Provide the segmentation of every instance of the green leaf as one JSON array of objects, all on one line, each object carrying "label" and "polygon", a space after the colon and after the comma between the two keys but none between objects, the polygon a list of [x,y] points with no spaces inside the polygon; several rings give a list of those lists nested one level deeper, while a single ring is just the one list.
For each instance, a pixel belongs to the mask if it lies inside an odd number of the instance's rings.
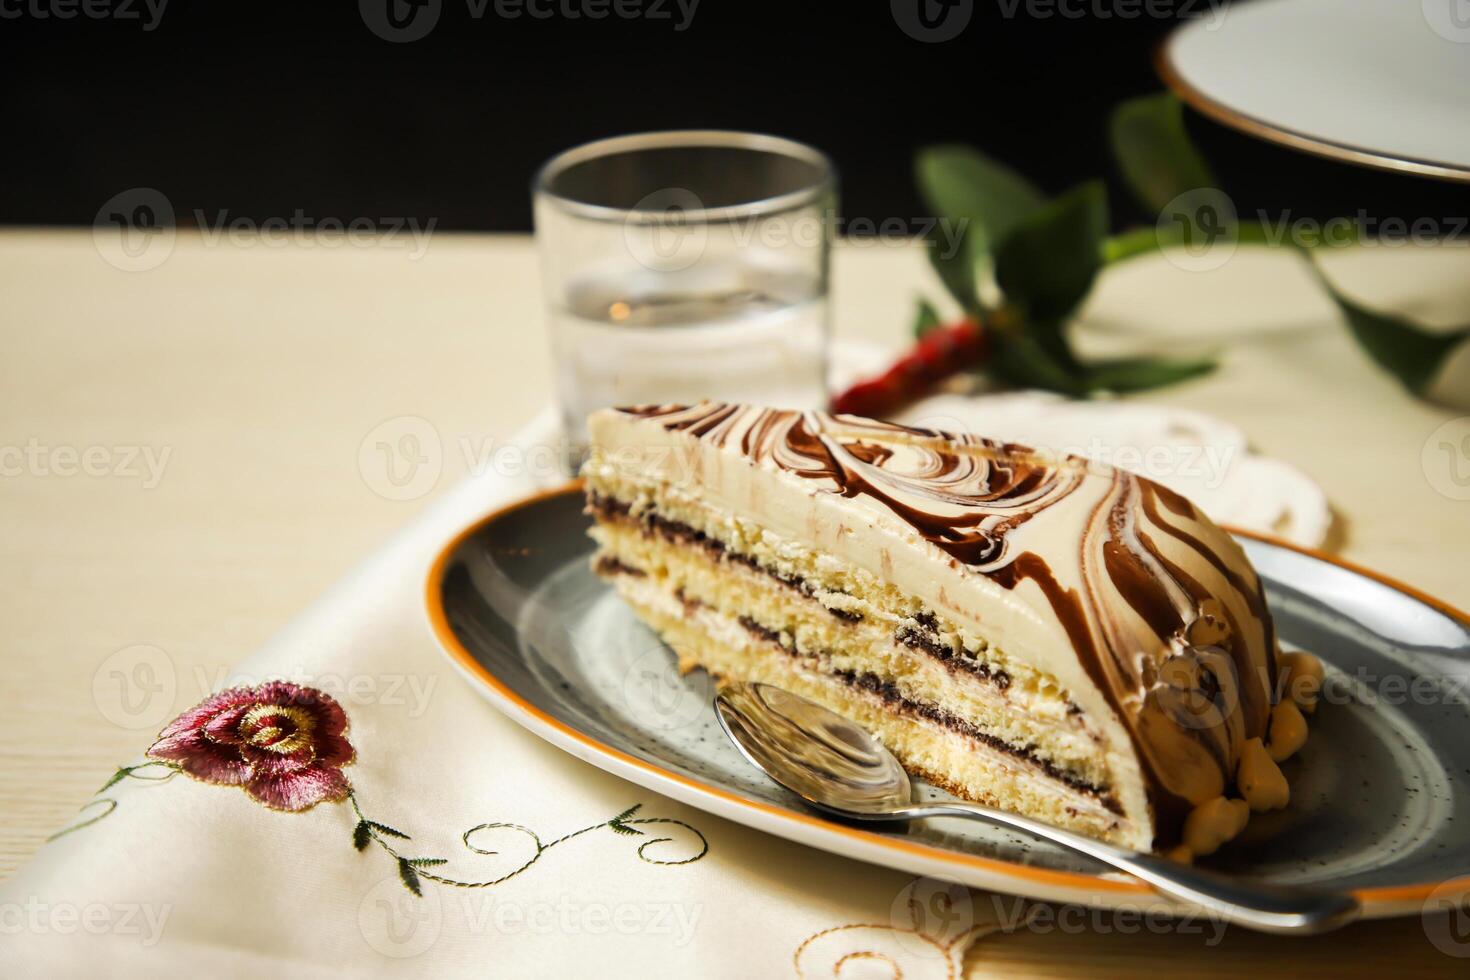
[{"label": "green leaf", "polygon": [[935,307],[927,300],[921,298],[918,302],[913,327],[913,334],[916,339],[922,338],[928,332],[942,325],[942,321]]},{"label": "green leaf", "polygon": [[1451,351],[1470,337],[1470,326],[1443,333],[1431,333],[1403,318],[1370,310],[1341,293],[1325,275],[1313,256],[1310,262],[1322,284],[1344,314],[1351,332],[1366,352],[1382,367],[1391,373],[1413,394],[1422,395]]},{"label": "green leaf", "polygon": [[926,233],[925,241],[928,260],[942,284],[966,313],[977,317],[982,308],[978,295],[977,280],[977,266],[981,264],[974,252],[974,236],[966,229],[961,229],[955,239],[947,238],[937,226]]},{"label": "green leaf", "polygon": [[411,839],[410,836],[389,826],[373,821],[365,821],[369,826],[378,831],[389,836],[405,840]]},{"label": "green leaf", "polygon": [[1061,364],[1036,342],[1035,338],[1024,334],[1014,333],[996,339],[993,356],[985,367],[998,377],[1013,385],[1043,389],[1074,396],[1084,394],[1085,390],[1069,366]]},{"label": "green leaf", "polygon": [[371,831],[369,823],[365,820],[361,820],[356,825],[353,832],[353,843],[356,850],[361,851],[365,849],[371,841]]},{"label": "green leaf", "polygon": [[1151,212],[1160,212],[1174,198],[1191,190],[1216,187],[1216,178],[1190,138],[1185,127],[1182,104],[1174,94],[1168,92],[1126,100],[1115,108],[1110,119],[1109,135],[1113,153],[1125,181],[1138,201]]},{"label": "green leaf", "polygon": [[1052,358],[1065,366],[1075,363],[1061,333],[1062,325],[1090,291],[1102,260],[1102,245],[1107,233],[1108,213],[1104,186],[1098,181],[1089,181],[1058,198],[1015,229],[996,254],[996,280],[1008,301],[1021,307],[1023,319],[1031,324],[1037,341]]},{"label": "green leaf", "polygon": [[1203,359],[1177,361],[1145,358],[1126,358],[1091,363],[1087,367],[1085,382],[1089,391],[1105,390],[1120,393],[1135,392],[1174,384],[1209,373],[1217,366],[1213,360]]},{"label": "green leaf", "polygon": [[959,145],[935,145],[920,150],[915,161],[916,178],[921,195],[935,216],[950,221],[952,231],[963,221],[975,256],[982,257],[1007,238],[1013,229],[1043,205],[1046,199],[1035,186],[1019,173],[973,148]]},{"label": "green leaf", "polygon": [[1059,363],[1029,335],[1014,333],[999,339],[989,368],[998,377],[1012,384],[1054,391],[1077,398],[1100,390],[1123,393],[1140,391],[1176,383],[1207,373],[1216,366],[1209,360],[1174,361],[1134,358],[1108,360],[1072,367]]},{"label": "green leaf", "polygon": [[399,858],[398,863],[398,870],[400,879],[406,888],[416,896],[422,896],[422,890],[419,877],[412,864],[407,859]]}]

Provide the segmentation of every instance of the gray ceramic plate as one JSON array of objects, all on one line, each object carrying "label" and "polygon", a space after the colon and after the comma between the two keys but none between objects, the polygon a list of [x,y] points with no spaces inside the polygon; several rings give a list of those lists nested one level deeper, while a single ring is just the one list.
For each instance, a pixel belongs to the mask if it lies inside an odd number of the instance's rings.
[{"label": "gray ceramic plate", "polygon": [[[445,547],[429,578],[427,598],[432,625],[456,664],[492,704],[535,733],[586,761],[655,791],[744,824],[842,855],[985,888],[1063,901],[1132,906],[1152,900],[1145,886],[1055,847],[969,822],[936,820],[884,833],[818,818],[750,767],[726,740],[712,714],[710,680],[701,671],[680,678],[669,652],[588,568],[589,541],[578,488],[572,486],[510,506],[474,525]],[[1283,644],[1315,651],[1329,664],[1328,682],[1306,748],[1287,764],[1293,799],[1288,810],[1254,817],[1245,835],[1212,861],[1244,875],[1355,890],[1372,916],[1417,912],[1429,901],[1470,890],[1470,623],[1465,616],[1412,591],[1322,556],[1243,535],[1243,543],[1266,586]]]}]

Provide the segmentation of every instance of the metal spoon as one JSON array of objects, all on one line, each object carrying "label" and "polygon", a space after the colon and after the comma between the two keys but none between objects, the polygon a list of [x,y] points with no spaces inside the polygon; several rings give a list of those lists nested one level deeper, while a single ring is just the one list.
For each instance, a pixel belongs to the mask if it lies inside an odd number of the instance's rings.
[{"label": "metal spoon", "polygon": [[815,808],[855,820],[893,821],[942,816],[971,818],[1019,830],[1079,852],[1139,878],[1164,895],[1193,904],[1226,921],[1266,932],[1308,934],[1329,931],[1357,918],[1361,904],[1351,895],[1247,881],[1188,866],[1158,855],[1131,851],[1012,813],[966,802],[914,803],[909,778],[892,754],[859,726],[804,698],[763,683],[726,684],[714,699],[721,725],[748,761]]}]

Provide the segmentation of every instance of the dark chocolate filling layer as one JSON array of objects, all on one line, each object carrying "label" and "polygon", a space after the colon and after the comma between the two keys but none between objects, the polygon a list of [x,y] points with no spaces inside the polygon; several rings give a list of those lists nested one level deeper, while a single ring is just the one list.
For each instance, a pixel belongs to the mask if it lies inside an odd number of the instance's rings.
[{"label": "dark chocolate filling layer", "polygon": [[1037,767],[1048,777],[1095,798],[1110,811],[1122,816],[1122,810],[1107,788],[1095,785],[1039,756],[1034,745],[1016,745],[984,731],[966,720],[931,703],[917,701],[904,697],[893,683],[869,672],[835,671],[831,674],[848,685],[876,695],[887,706],[908,715],[920,717]]},{"label": "dark chocolate filling layer", "polygon": [[615,557],[608,555],[602,555],[597,558],[594,570],[598,575],[607,576],[622,574],[637,577],[647,576],[645,571],[626,564]]},{"label": "dark chocolate filling layer", "polygon": [[[737,562],[762,573],[810,598],[822,591],[841,593],[836,590],[819,590],[814,584],[798,576],[786,574],[762,564],[754,558],[728,548],[724,543],[685,523],[667,518],[650,509],[634,518],[627,503],[604,495],[588,493],[588,509],[603,520],[622,520],[641,524],[646,532],[658,534],[671,542],[700,547],[717,557]],[[861,622],[862,616],[858,613],[823,606],[827,612],[839,619],[849,622]]]},{"label": "dark chocolate filling layer", "polygon": [[[1094,797],[1110,810],[1121,815],[1122,811],[1106,787],[1097,786],[1037,755],[1035,745],[1016,746],[933,704],[904,698],[894,685],[869,672],[835,671],[828,675],[876,695],[889,706],[940,725],[1037,767],[1048,777]],[[648,510],[634,519],[629,504],[604,495],[588,494],[588,509],[604,520],[620,520],[640,523],[648,533],[656,533],[672,543],[699,546],[717,558],[734,561],[760,572],[810,598],[819,590],[803,578],[778,572],[689,525]],[[899,627],[893,639],[930,655],[952,670],[959,669],[1007,689],[1013,681],[1007,672],[958,654],[938,636],[939,622],[932,612],[920,612],[913,617],[921,628]],[[792,656],[808,656],[782,640],[780,632],[747,616],[740,616],[741,627]],[[598,560],[596,570],[601,574],[646,575],[644,571],[607,556]],[[861,614],[828,608],[828,612],[851,623],[862,620]],[[678,597],[688,612],[704,604],[681,593]]]},{"label": "dark chocolate filling layer", "polygon": [[[986,732],[966,720],[931,703],[917,701],[903,696],[895,685],[870,672],[836,670],[825,673],[848,685],[875,695],[888,707],[909,716],[922,718],[963,735],[1036,767],[1048,777],[1093,797],[1112,812],[1122,815],[1122,810],[1106,787],[1097,786],[1037,755],[1035,745],[1015,745]],[[800,652],[792,643],[783,641],[782,633],[748,616],[739,616],[738,623],[751,634],[795,658],[821,661],[821,655]],[[597,559],[596,570],[601,575],[627,574],[636,577],[646,576],[646,572],[609,557]],[[919,646],[949,664],[959,660],[948,647]],[[705,605],[680,591],[675,595],[690,614]],[[1002,671],[989,672],[983,674],[1006,688],[1011,679]],[[722,553],[732,554],[721,547]]]},{"label": "dark chocolate filling layer", "polygon": [[[650,510],[634,518],[627,503],[607,496],[593,493],[588,496],[588,509],[604,520],[618,520],[640,523],[647,533],[655,533],[674,543],[698,546],[719,559],[734,561],[762,573],[810,598],[819,591],[815,585],[797,576],[785,574],[762,564],[752,557],[728,548],[724,543],[687,524],[667,518]],[[933,613],[923,611],[913,616],[922,628],[900,627],[895,633],[895,641],[928,653],[951,670],[960,670],[994,683],[1002,690],[1009,688],[1012,678],[1005,672],[956,652],[938,636],[939,622]],[[831,615],[848,622],[861,622],[862,614],[825,607]]]},{"label": "dark chocolate filling layer", "polygon": [[[1016,745],[984,731],[970,722],[932,703],[917,701],[904,696],[893,682],[887,681],[872,673],[847,670],[824,671],[849,686],[877,696],[889,708],[897,712],[927,720],[1034,766],[1043,772],[1047,777],[1093,797],[1112,812],[1122,815],[1122,810],[1107,788],[1095,785],[1039,756],[1034,745]],[[821,660],[821,655],[803,653],[783,641],[780,632],[743,615],[738,622],[751,634],[793,656],[804,659]]]},{"label": "dark chocolate filling layer", "polygon": [[[942,638],[930,627],[924,629],[902,626],[895,631],[894,639],[904,645],[925,651],[951,669],[961,669],[978,677],[991,680],[1002,690],[1009,688],[1012,680],[1009,674],[1003,670],[993,669],[987,664],[955,652],[952,646],[943,642]],[[932,615],[920,613],[931,622],[933,622]],[[923,622],[917,615],[916,620]]]}]

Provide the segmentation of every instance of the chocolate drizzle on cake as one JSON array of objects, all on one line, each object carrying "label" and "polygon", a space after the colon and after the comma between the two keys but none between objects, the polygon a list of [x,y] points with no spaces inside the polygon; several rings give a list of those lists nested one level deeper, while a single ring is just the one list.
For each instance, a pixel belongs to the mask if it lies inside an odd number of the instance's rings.
[{"label": "chocolate drizzle on cake", "polygon": [[[1180,495],[1128,472],[1075,457],[1056,456],[965,434],[948,434],[856,418],[706,403],[627,410],[718,447],[737,448],[753,465],[777,469],[808,484],[812,491],[862,501],[869,511],[890,514],[967,571],[1013,592],[1038,589],[1075,651],[1079,664],[1129,731],[1140,756],[1156,811],[1177,814],[1191,801],[1225,792],[1233,786],[1234,764],[1246,740],[1265,735],[1276,671],[1274,627],[1257,580],[1236,546]],[[1228,629],[1229,640],[1206,649],[1189,642],[1189,631],[1207,601],[1223,600],[1218,619]],[[945,641],[920,620],[917,628],[898,631],[895,640],[941,658]],[[1230,707],[1217,724],[1204,724],[1181,708],[1202,699]],[[1075,525],[1083,529],[1074,554],[1056,550],[1059,542],[1076,540]],[[1059,539],[1047,532],[1054,526],[1068,529]]]}]

